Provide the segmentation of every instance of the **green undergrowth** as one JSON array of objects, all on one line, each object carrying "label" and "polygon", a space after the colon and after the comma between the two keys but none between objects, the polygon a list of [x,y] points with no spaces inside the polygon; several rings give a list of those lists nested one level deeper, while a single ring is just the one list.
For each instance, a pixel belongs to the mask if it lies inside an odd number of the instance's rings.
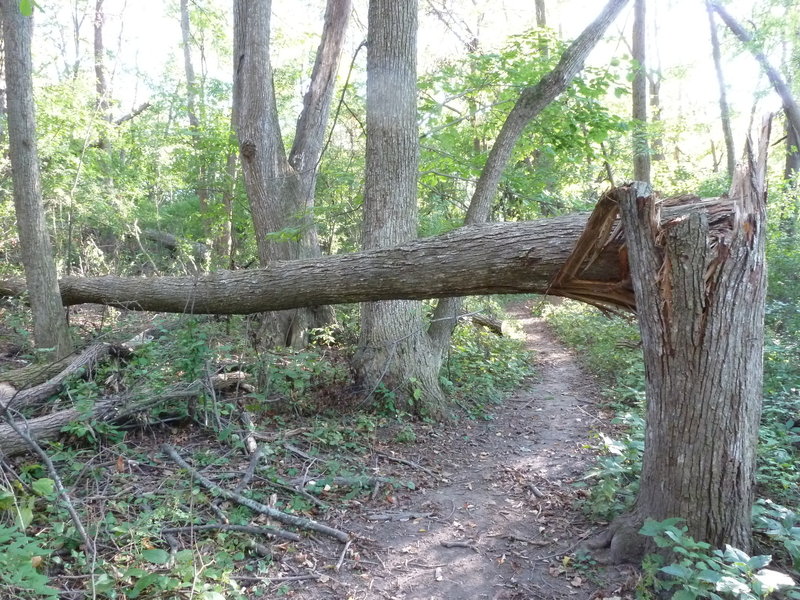
[{"label": "green undergrowth", "polygon": [[[630,508],[636,497],[644,445],[644,370],[638,328],[633,320],[617,316],[605,316],[594,308],[575,302],[568,301],[557,305],[546,305],[542,314],[560,338],[573,348],[583,365],[601,384],[607,405],[615,412],[610,432],[597,432],[594,446],[599,452],[598,459],[579,485],[587,488],[583,508],[595,519],[608,520]],[[759,439],[757,481],[760,500],[753,510],[757,545],[782,569],[797,572],[800,555],[800,530],[797,513],[800,502],[800,474],[798,470],[800,435],[800,362],[793,362],[795,323],[785,324],[795,317],[791,309],[771,303],[767,316],[767,341],[765,345],[765,375],[763,413]],[[651,571],[666,575],[669,582],[683,582],[675,598],[765,598],[769,594],[756,575],[763,558],[743,560],[736,549],[714,550],[688,538],[678,524],[670,523],[660,531],[661,540],[685,559],[672,565],[645,564]],[[781,316],[781,323],[770,317],[771,312]],[[654,525],[649,531],[652,536],[658,527]]]},{"label": "green undergrowth", "polygon": [[[435,424],[420,422],[383,404],[366,406],[362,392],[355,390],[349,361],[356,339],[353,312],[342,312],[337,326],[315,331],[306,349],[259,349],[254,343],[259,324],[252,318],[169,317],[153,324],[150,340],[128,356],[118,356],[71,380],[67,392],[37,408],[41,414],[63,407],[66,399],[84,415],[64,428],[61,438],[45,446],[99,553],[87,557],[78,531],[56,495],[46,467],[32,456],[20,457],[12,469],[0,472],[0,598],[55,598],[67,594],[108,599],[198,598],[204,600],[271,598],[292,593],[292,585],[269,581],[269,576],[286,575],[281,565],[289,560],[297,569],[325,574],[333,567],[311,553],[303,531],[300,541],[262,538],[257,534],[222,528],[205,531],[190,528],[207,524],[268,525],[267,518],[234,502],[223,502],[168,457],[159,445],[167,441],[194,468],[225,489],[234,489],[252,463],[245,449],[254,439],[262,452],[242,495],[291,515],[323,521],[336,511],[384,511],[417,486],[418,471],[378,457],[377,451],[386,445],[424,444],[437,435]],[[468,418],[490,418],[497,403],[532,371],[522,341],[513,335],[499,336],[481,327],[462,322],[457,328],[440,376],[444,389]],[[114,394],[130,397],[129,406],[144,402],[142,409],[111,425],[91,418],[91,408],[98,399]],[[117,320],[95,333],[108,341],[129,339]],[[469,308],[502,318],[498,303],[486,300]],[[223,376],[234,382],[219,390],[211,382]],[[167,536],[162,530],[170,527],[187,528]]]}]

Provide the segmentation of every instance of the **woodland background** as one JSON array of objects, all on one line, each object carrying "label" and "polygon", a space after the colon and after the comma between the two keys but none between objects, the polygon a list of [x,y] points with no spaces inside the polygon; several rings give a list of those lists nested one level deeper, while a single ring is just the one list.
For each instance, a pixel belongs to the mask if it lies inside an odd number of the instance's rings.
[{"label": "woodland background", "polygon": [[[428,384],[415,378],[391,386],[380,372],[365,389],[353,361],[359,346],[359,306],[336,306],[336,320],[278,344],[263,344],[271,335],[259,317],[155,314],[95,305],[70,307],[67,318],[77,346],[108,344],[112,357],[70,378],[26,417],[74,407],[76,415],[46,447],[63,482],[38,457],[8,459],[0,483],[1,583],[9,597],[55,597],[79,590],[68,577],[93,573],[90,586],[96,597],[156,597],[165,590],[201,589],[206,598],[246,597],[232,577],[249,548],[232,536],[218,541],[213,567],[199,573],[152,542],[168,519],[193,523],[182,502],[172,502],[153,485],[138,499],[120,498],[89,527],[101,553],[81,552],[81,533],[56,499],[57,483],[82,498],[105,482],[103,469],[125,474],[130,461],[150,462],[156,443],[197,427],[205,441],[194,458],[224,470],[230,455],[218,448],[242,449],[256,430],[275,435],[298,428],[309,447],[344,453],[330,464],[321,491],[337,477],[362,477],[356,457],[377,434],[413,444],[417,419],[456,414],[458,419],[489,419],[501,397],[531,373],[519,342],[477,327],[456,326],[441,370],[433,376],[445,396],[422,411]],[[59,276],[195,276],[220,269],[247,270],[265,262],[263,248],[301,244],[311,220],[323,255],[354,253],[364,247],[367,5],[354,1],[338,67],[316,175],[313,209],[285,226],[266,232],[260,251],[232,124],[234,49],[232,7],[221,0],[138,2],[79,0],[36,5],[33,79],[42,199]],[[530,221],[592,209],[606,188],[634,179],[637,158],[649,157],[649,180],[665,198],[690,193],[713,198],[728,193],[735,159],[763,113],[786,105],[752,56],[759,50],[782,75],[795,99],[800,93],[800,10],[789,0],[724,3],[754,37],[745,45],[699,2],[671,0],[652,4],[638,32],[646,38],[644,70],[634,58],[634,6],[622,9],[573,82],[526,127],[503,172],[487,218],[492,222]],[[579,0],[523,2],[420,0],[417,94],[419,161],[416,201],[418,237],[435,236],[461,227],[489,152],[520,92],[538,83],[601,7]],[[779,111],[769,162],[767,340],[756,515],[757,547],[795,578],[800,567],[797,460],[800,412],[799,281],[800,157],[791,129]],[[589,477],[584,509],[596,520],[610,519],[631,507],[642,452],[644,371],[636,326],[625,316],[608,317],[582,305],[541,303],[538,309],[608,388],[608,404],[618,413],[618,429],[598,438],[599,461]],[[323,1],[274,2],[269,49],[283,152],[290,150],[312,72],[326,7]],[[742,598],[767,596],[755,574],[759,562],[698,545],[674,522],[649,533],[687,558],[661,570],[697,597],[716,592]],[[24,274],[9,175],[0,183],[0,278],[9,292],[0,308],[3,359],[9,370],[50,362],[52,350],[35,348],[31,312],[11,284]],[[288,484],[296,468],[272,466],[270,476],[283,491],[277,506],[291,514],[311,516],[321,509],[317,497]],[[504,317],[499,296],[467,299],[464,319],[495,326]],[[112,396],[127,398],[131,410],[118,422],[98,417],[97,403]],[[10,174],[6,104],[3,90],[0,171]],[[638,76],[646,88],[645,113],[632,118],[632,85]],[[371,493],[339,481],[337,489],[345,499]],[[659,585],[647,579],[639,593],[644,597]],[[147,343],[125,345],[145,330]],[[644,573],[654,575],[662,565],[645,564]],[[434,307],[426,302],[420,312],[429,319]],[[720,591],[723,576],[737,583]],[[728,95],[721,105],[719,76]],[[720,53],[715,71],[713,37]],[[257,567],[269,573],[269,558]]]}]

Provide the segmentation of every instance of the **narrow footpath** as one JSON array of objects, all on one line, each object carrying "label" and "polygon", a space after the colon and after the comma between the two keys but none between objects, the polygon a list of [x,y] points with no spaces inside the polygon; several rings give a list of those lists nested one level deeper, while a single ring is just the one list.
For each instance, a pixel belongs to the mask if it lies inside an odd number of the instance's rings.
[{"label": "narrow footpath", "polygon": [[394,452],[426,471],[425,485],[394,495],[383,512],[367,511],[346,516],[338,524],[360,537],[339,573],[296,592],[294,597],[415,600],[586,599],[624,600],[631,597],[637,574],[631,567],[602,567],[578,555],[582,543],[598,529],[575,506],[582,490],[572,485],[584,475],[595,457],[590,446],[594,429],[604,429],[611,415],[601,412],[596,384],[577,365],[574,357],[548,330],[542,319],[531,317],[530,305],[519,303],[508,308],[525,333],[527,347],[534,353],[537,373],[533,380],[495,410],[492,420],[463,422],[450,430],[429,429],[416,443],[382,448],[381,452]]}]

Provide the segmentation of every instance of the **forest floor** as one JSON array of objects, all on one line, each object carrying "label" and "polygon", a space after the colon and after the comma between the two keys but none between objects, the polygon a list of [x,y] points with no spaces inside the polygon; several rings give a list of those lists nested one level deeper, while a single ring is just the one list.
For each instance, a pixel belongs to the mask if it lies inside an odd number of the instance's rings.
[{"label": "forest floor", "polygon": [[414,462],[416,468],[384,460],[380,474],[414,478],[417,488],[392,494],[341,515],[335,524],[356,536],[339,571],[285,590],[292,597],[308,599],[336,598],[417,600],[502,599],[633,599],[638,573],[633,566],[602,567],[580,550],[583,542],[599,531],[598,524],[588,520],[578,506],[582,490],[573,484],[584,476],[595,458],[591,445],[595,432],[611,429],[610,414],[600,406],[597,385],[578,365],[575,357],[553,336],[542,319],[531,317],[530,304],[517,303],[507,308],[525,334],[526,344],[535,357],[536,377],[495,409],[491,420],[463,422],[450,429],[419,427],[415,445],[376,441],[375,454]]}]

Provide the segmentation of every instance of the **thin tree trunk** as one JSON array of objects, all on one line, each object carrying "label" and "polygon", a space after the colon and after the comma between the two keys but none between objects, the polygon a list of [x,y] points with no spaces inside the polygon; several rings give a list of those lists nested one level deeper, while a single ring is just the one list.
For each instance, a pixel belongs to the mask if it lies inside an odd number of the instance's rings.
[{"label": "thin tree trunk", "polygon": [[762,135],[758,165],[748,143],[746,164],[736,172],[730,194],[735,209],[724,219],[712,221],[699,212],[660,228],[659,207],[647,186],[638,182],[612,192],[612,198],[619,203],[626,240],[644,350],[647,403],[645,446],[639,495],[633,513],[617,520],[595,545],[609,548],[613,561],[627,561],[639,558],[646,545],[637,532],[644,519],[682,518],[690,535],[718,547],[728,544],[748,552],[751,544],[751,510],[754,497],[755,457],[761,403],[763,324],[766,287],[765,232],[767,124]]},{"label": "thin tree trunk", "polygon": [[[560,58],[559,63],[534,86],[524,89],[505,121],[490,152],[471,199],[465,221],[466,226],[485,223],[489,218],[492,202],[496,194],[499,182],[516,144],[528,124],[542,112],[557,96],[563,92],[582,68],[585,59],[629,0],[610,0],[598,16],[572,43]],[[428,333],[440,357],[448,346],[462,306],[461,298],[449,298],[438,301]]]},{"label": "thin tree trunk", "polygon": [[646,0],[635,0],[632,48],[632,55],[634,62],[634,74],[632,84],[632,101],[633,137],[632,141],[633,155],[634,179],[638,181],[650,182],[650,160],[647,130],[647,84],[646,61]]},{"label": "thin tree trunk", "polygon": [[68,354],[72,349],[65,313],[59,293],[57,275],[51,242],[46,227],[41,192],[39,161],[37,152],[32,80],[31,42],[33,26],[33,17],[22,17],[17,0],[0,0],[3,22],[10,153],[17,225],[30,302],[33,315],[34,341],[39,349],[51,349],[56,360]]},{"label": "thin tree trunk", "polygon": [[[323,147],[324,132],[335,80],[335,76],[350,9],[350,0],[329,0],[320,44],[308,92],[304,98],[304,107],[298,123],[293,146],[287,160],[280,129],[270,59],[270,0],[234,0],[234,67],[235,71],[234,102],[242,168],[255,229],[260,263],[265,266],[276,260],[286,260],[319,256],[320,252],[312,212],[316,172]],[[267,345],[301,345],[305,343],[308,327],[318,326],[331,317],[332,311],[319,307],[265,316],[263,334]]]},{"label": "thin tree trunk", "polygon": [[[366,130],[366,163],[364,207],[363,244],[366,250],[393,246],[417,238],[417,179],[419,150],[416,101],[417,96],[416,61],[417,1],[370,0],[368,14]],[[396,408],[422,416],[441,418],[444,414],[444,397],[438,382],[438,362],[431,360],[430,343],[423,325],[421,303],[412,301],[393,301],[362,304],[361,309],[361,329],[358,347],[353,361],[359,382],[369,400],[392,402]]]},{"label": "thin tree trunk", "polygon": [[760,51],[752,44],[753,38],[742,26],[739,22],[735,20],[725,8],[715,2],[710,2],[711,6],[720,16],[731,31],[750,51],[759,63],[782,102],[785,115],[788,123],[788,127],[794,129],[794,135],[800,138],[800,109],[783,77],[771,64],[764,53]]},{"label": "thin tree trunk", "polygon": [[733,178],[736,162],[736,157],[733,136],[731,128],[730,109],[727,99],[727,93],[724,75],[722,68],[720,48],[716,24],[714,18],[714,11],[710,2],[706,2],[707,11],[709,20],[711,44],[712,44],[712,51],[719,90],[719,97],[720,115],[726,149],[726,156],[727,172],[729,180]]},{"label": "thin tree trunk", "polygon": [[[93,26],[94,38],[93,42],[96,98],[96,104],[98,110],[106,121],[111,122],[110,107],[110,96],[105,61],[105,49],[103,39],[103,29],[105,20],[103,6],[104,0],[96,0]],[[109,144],[106,133],[102,131],[97,145],[104,150],[109,150]]]},{"label": "thin tree trunk", "polygon": [[[180,17],[185,73],[187,89],[187,110],[190,127],[190,133],[197,148],[200,134],[200,121],[197,111],[197,83],[192,58],[192,40],[188,0],[180,0]],[[195,159],[197,163],[197,180],[195,188],[195,192],[198,198],[200,214],[206,217],[208,210],[208,194],[207,171],[202,154],[198,149]]]}]

